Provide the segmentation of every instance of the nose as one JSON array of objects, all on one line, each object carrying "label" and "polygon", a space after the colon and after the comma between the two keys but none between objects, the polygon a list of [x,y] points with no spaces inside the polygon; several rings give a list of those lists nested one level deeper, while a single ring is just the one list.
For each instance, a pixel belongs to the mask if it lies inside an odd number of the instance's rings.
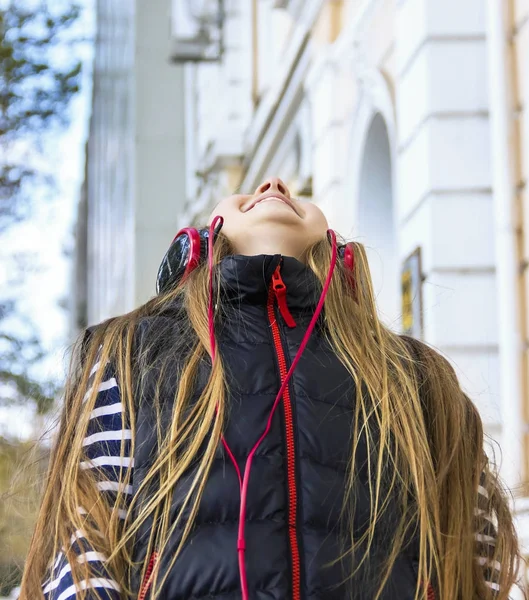
[{"label": "nose", "polygon": [[255,195],[259,195],[268,192],[272,192],[276,191],[284,195],[289,199],[291,198],[289,189],[284,182],[280,179],[276,177],[270,177],[258,186],[255,192]]}]

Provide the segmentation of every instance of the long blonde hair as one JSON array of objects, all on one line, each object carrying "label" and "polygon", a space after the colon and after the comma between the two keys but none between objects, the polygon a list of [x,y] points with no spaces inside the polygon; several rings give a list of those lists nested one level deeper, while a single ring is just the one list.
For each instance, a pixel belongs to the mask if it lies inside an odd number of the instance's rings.
[{"label": "long blonde hair", "polygon": [[[41,585],[54,556],[62,549],[67,556],[75,583],[90,577],[90,562],[77,562],[70,540],[73,533],[81,529],[91,547],[107,556],[106,566],[126,597],[133,596],[130,573],[140,566],[142,581],[147,565],[133,565],[133,538],[147,518],[157,525],[149,530],[148,555],[155,549],[162,554],[172,531],[177,527],[184,530],[171,566],[190,533],[229,408],[225,391],[225,377],[220,353],[216,353],[208,381],[198,401],[190,402],[199,366],[209,359],[208,308],[208,269],[206,261],[173,290],[153,298],[133,312],[102,322],[92,335],[81,360],[80,339],[72,358],[60,425],[49,468],[46,485],[23,576],[21,600],[42,598]],[[521,556],[506,493],[484,453],[482,423],[476,408],[460,388],[454,370],[440,354],[424,344],[390,331],[378,318],[365,248],[355,242],[354,294],[343,265],[338,260],[324,306],[325,335],[356,384],[356,397],[350,399],[356,413],[343,514],[347,538],[340,561],[351,557],[353,572],[368,556],[377,525],[388,507],[390,494],[398,494],[400,519],[375,598],[379,599],[395,561],[406,543],[410,523],[417,523],[416,534],[420,544],[419,582],[436,581],[440,600],[494,598],[475,559],[475,511],[480,473],[485,469],[489,510],[496,520],[497,538],[490,561],[501,561],[499,600],[507,599],[510,588],[516,582]],[[153,403],[159,416],[161,380],[174,367],[177,357],[185,356],[172,406],[172,420],[167,432],[157,428],[159,451],[138,492],[157,487],[140,508],[133,497],[124,523],[117,511],[125,505],[122,491],[111,507],[97,489],[98,469],[80,470],[79,465],[85,458],[82,442],[103,373],[99,372],[87,395],[90,371],[98,355],[103,364],[110,359],[114,364],[134,449],[138,382],[152,366],[151,347],[136,353],[134,341],[139,322],[146,318],[158,317],[156,355],[162,358],[159,381]],[[368,529],[358,540],[349,524],[354,508],[356,449],[361,435],[365,437],[369,456],[371,517]],[[307,263],[323,285],[331,262],[331,246],[325,238],[307,249]],[[169,520],[173,486],[192,465],[194,475],[190,490],[176,519]],[[228,239],[220,232],[214,247],[214,263],[234,251]],[[181,325],[178,348],[164,346],[164,328],[174,327],[177,320]],[[155,568],[151,594],[158,599],[164,580]],[[217,319],[224,313],[219,286],[215,290]],[[427,598],[427,585],[417,587],[416,600]],[[81,590],[78,597],[97,594],[97,590]],[[389,485],[383,483],[388,464],[391,477]],[[360,559],[354,549],[367,548]],[[83,506],[88,514],[79,514],[78,506]],[[124,486],[129,476],[123,471]]]}]

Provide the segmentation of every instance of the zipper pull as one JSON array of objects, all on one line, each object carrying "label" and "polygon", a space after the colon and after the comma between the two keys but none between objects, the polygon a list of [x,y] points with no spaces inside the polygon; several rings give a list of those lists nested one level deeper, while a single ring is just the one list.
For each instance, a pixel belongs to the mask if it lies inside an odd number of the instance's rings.
[{"label": "zipper pull", "polygon": [[286,293],[287,295],[287,289],[285,284],[280,275],[280,265],[278,265],[272,276],[272,285],[275,296],[276,296],[280,312],[287,325],[292,328],[296,327],[296,323],[289,310],[287,304]]}]

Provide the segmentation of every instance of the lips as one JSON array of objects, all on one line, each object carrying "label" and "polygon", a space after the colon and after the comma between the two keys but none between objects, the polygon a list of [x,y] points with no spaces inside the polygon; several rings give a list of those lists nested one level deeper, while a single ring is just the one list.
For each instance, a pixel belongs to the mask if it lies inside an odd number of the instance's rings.
[{"label": "lips", "polygon": [[297,214],[298,214],[296,209],[291,200],[279,192],[270,192],[260,196],[256,198],[245,212],[247,212],[253,208],[254,206],[262,201],[272,198],[282,201],[286,204]]}]

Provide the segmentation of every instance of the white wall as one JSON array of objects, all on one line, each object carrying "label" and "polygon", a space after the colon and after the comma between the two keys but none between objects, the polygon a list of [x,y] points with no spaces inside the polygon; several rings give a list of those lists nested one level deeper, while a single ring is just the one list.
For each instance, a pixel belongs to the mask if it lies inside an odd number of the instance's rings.
[{"label": "white wall", "polygon": [[134,2],[125,4],[114,1],[100,0],[97,4],[97,38],[94,68],[94,95],[87,160],[87,200],[88,204],[87,243],[87,280],[88,296],[87,301],[88,323],[94,323],[130,305],[133,297],[131,283],[131,261],[127,258],[133,255],[133,204],[132,165],[134,141],[133,97],[131,93],[134,79],[135,51]]},{"label": "white wall", "polygon": [[87,193],[88,197],[88,322],[92,324],[108,317],[128,311],[144,302],[155,293],[155,279],[159,264],[176,231],[178,215],[185,200],[184,69],[170,63],[170,0],[152,0],[148,3],[131,1],[124,3],[117,0],[98,0],[98,33],[95,56],[93,112],[88,149]]},{"label": "white wall", "polygon": [[398,215],[402,253],[406,256],[417,244],[423,248],[425,338],[448,355],[455,365],[463,385],[480,409],[488,433],[498,439],[501,432],[498,391],[497,313],[492,235],[491,179],[487,87],[487,65],[484,5],[480,0],[470,0],[462,5],[454,0],[440,4],[434,0],[405,0],[399,4],[397,18],[397,111],[399,124],[398,143]]},{"label": "white wall", "polygon": [[134,292],[133,305],[137,307],[155,294],[155,281],[159,265],[177,230],[178,215],[185,203],[185,169],[184,72],[182,66],[171,64],[169,60],[171,43],[170,30],[170,0],[149,0],[149,2],[137,2],[135,55],[136,61],[134,97],[135,101],[134,190]]}]

